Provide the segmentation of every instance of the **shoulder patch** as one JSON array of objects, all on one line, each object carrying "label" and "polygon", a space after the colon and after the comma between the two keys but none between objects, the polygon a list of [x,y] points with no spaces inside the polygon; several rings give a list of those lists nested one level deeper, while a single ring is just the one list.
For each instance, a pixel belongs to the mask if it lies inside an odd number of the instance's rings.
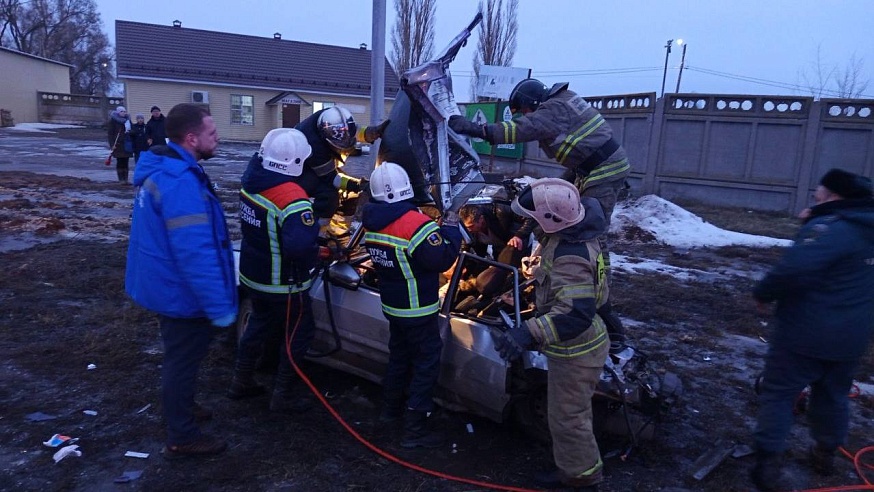
[{"label": "shoulder patch", "polygon": [[301,217],[302,223],[306,226],[312,226],[315,222],[314,216],[312,211],[306,211],[302,213],[301,212]]},{"label": "shoulder patch", "polygon": [[430,245],[434,246],[438,246],[443,243],[443,239],[439,232],[435,232],[427,236],[427,240]]}]

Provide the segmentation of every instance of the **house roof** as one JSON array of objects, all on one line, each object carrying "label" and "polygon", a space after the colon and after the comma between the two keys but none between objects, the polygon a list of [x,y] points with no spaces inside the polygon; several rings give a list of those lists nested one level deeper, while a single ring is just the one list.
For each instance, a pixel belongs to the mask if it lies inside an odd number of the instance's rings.
[{"label": "house roof", "polygon": [[[116,45],[117,77],[122,78],[146,78],[265,88],[288,91],[300,91],[365,96],[370,96],[371,50],[285,40],[270,38],[117,20],[116,25]],[[393,99],[399,89],[399,82],[390,64],[385,62],[385,96]]]},{"label": "house roof", "polygon": [[18,55],[43,61],[60,65],[72,68],[73,65],[62,62],[55,60],[53,60],[35,55],[30,54],[13,49],[7,48],[0,46],[0,50]]}]

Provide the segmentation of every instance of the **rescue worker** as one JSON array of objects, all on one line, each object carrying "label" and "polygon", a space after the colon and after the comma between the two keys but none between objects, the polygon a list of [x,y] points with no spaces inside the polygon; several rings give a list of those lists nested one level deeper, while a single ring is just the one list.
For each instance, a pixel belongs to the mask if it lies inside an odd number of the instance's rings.
[{"label": "rescue worker", "polygon": [[548,422],[553,445],[553,457],[557,468],[534,475],[538,485],[547,488],[577,487],[592,491],[602,480],[602,463],[597,443],[593,434],[591,399],[607,356],[609,343],[605,326],[597,311],[609,296],[598,237],[605,232],[606,220],[598,201],[590,197],[581,198],[576,187],[567,181],[556,178],[543,178],[533,182],[512,203],[512,210],[523,216],[533,218],[545,232],[541,238],[539,267],[534,265],[536,316],[503,332],[492,331],[496,349],[506,361],[515,361],[525,350],[537,349],[548,358]]},{"label": "rescue worker", "polygon": [[380,125],[358,127],[351,113],[346,108],[334,106],[316,112],[296,125],[295,128],[304,134],[313,151],[310,157],[306,160],[300,181],[313,199],[314,212],[322,227],[326,227],[339,205],[339,190],[353,192],[358,192],[364,189],[361,179],[348,176],[340,171],[347,157],[354,151],[356,142],[372,143],[381,137],[390,120],[385,120]]},{"label": "rescue worker", "polygon": [[[438,326],[438,278],[458,257],[461,241],[457,214],[446,213],[442,227],[417,209],[411,200],[414,194],[408,175],[398,164],[386,162],[375,169],[370,177],[371,202],[365,205],[362,212],[362,224],[366,228],[365,245],[377,274],[383,312],[390,325],[389,358],[383,385],[385,406],[379,419],[384,422],[398,421],[403,414],[404,432],[400,444],[406,448],[422,447],[433,448],[442,444],[442,435],[428,426],[427,416],[433,409],[432,395],[438,378],[442,343]],[[404,401],[404,391],[409,390],[409,397]]]},{"label": "rescue worker", "polygon": [[[480,125],[458,115],[450,117],[448,124],[454,132],[484,139],[492,144],[517,143],[537,140],[544,153],[567,169],[561,178],[576,184],[582,196],[595,198],[599,201],[607,222],[605,232],[609,229],[611,217],[620,192],[624,190],[630,167],[626,152],[620,143],[614,138],[611,126],[595,108],[579,95],[568,89],[568,83],[557,83],[550,89],[537,79],[529,78],[519,82],[510,93],[509,105],[512,112],[522,114],[513,120],[494,124]],[[607,323],[615,343],[625,343],[625,331],[618,316],[612,310],[609,301],[600,313]],[[524,242],[535,226],[530,220],[509,242],[520,251]],[[609,246],[606,233],[599,240],[608,271],[609,283]],[[625,346],[616,346],[619,351]]]},{"label": "rescue worker", "polygon": [[834,457],[838,447],[845,444],[848,435],[849,397],[855,371],[874,337],[874,204],[871,179],[839,169],[833,169],[824,174],[814,193],[815,205],[801,213],[804,223],[794,243],[779,262],[755,288],[753,294],[761,314],[767,314],[766,304],[776,301],[776,328],[770,339],[759,399],[758,423],[755,432],[757,460],[751,476],[759,491],[774,491],[781,483],[781,460],[794,418],[792,410],[797,397],[809,385],[811,389],[807,415],[814,444],[809,451],[810,463],[815,471],[823,475],[835,474]]},{"label": "rescue worker", "polygon": [[318,259],[318,227],[307,192],[293,180],[303,172],[304,162],[311,154],[311,148],[303,134],[294,128],[273,129],[264,137],[259,152],[254,155],[242,177],[242,188],[240,192],[240,212],[242,239],[240,254],[240,280],[252,301],[253,311],[239,344],[234,374],[227,394],[232,400],[258,396],[266,390],[254,380],[256,364],[271,330],[278,330],[284,333],[279,349],[279,364],[269,410],[280,412],[299,412],[310,408],[310,399],[294,395],[295,373],[289,361],[290,356],[298,366],[302,363],[314,334],[314,328],[309,291],[313,280],[310,273]]}]

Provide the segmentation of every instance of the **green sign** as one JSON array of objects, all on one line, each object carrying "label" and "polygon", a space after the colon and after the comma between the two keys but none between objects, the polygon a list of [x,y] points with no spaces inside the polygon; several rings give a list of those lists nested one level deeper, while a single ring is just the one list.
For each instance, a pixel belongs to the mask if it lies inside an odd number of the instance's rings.
[{"label": "green sign", "polygon": [[[481,124],[490,124],[502,121],[510,121],[512,118],[507,102],[490,102],[488,103],[473,103],[465,104],[466,114],[468,120]],[[523,144],[519,143],[515,144],[501,144],[493,146],[482,139],[476,138],[471,138],[471,142],[474,149],[481,155],[491,155],[493,151],[495,156],[514,159],[522,158],[523,154]]]}]

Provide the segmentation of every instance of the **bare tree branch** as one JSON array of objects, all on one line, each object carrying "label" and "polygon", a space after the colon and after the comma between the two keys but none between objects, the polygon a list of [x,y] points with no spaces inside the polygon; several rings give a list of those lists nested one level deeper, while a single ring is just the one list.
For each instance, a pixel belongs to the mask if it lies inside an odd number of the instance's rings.
[{"label": "bare tree branch", "polygon": [[817,47],[815,59],[806,67],[799,71],[800,89],[811,94],[816,100],[825,97],[843,98],[848,99],[861,97],[865,92],[869,84],[868,80],[863,78],[864,70],[864,59],[857,57],[855,52],[845,66],[829,65],[822,58],[822,44]]},{"label": "bare tree branch", "polygon": [[30,0],[26,2],[19,0],[0,0],[0,46],[12,46],[19,51],[67,63],[73,66],[70,80],[71,92],[79,94],[105,94],[113,82],[113,54],[107,36],[102,30],[102,22],[93,0]]},{"label": "bare tree branch", "polygon": [[395,0],[396,23],[392,30],[392,51],[389,59],[399,77],[408,69],[419,65],[429,60],[433,54],[434,36],[434,29],[436,14],[436,0]]},{"label": "bare tree branch", "polygon": [[483,19],[478,28],[478,36],[477,51],[474,56],[473,65],[474,77],[471,84],[473,98],[476,98],[475,89],[481,65],[504,66],[510,66],[514,57],[517,43],[518,21],[517,23],[518,0],[507,0],[506,7],[503,0],[479,0],[479,10],[483,15]]}]

